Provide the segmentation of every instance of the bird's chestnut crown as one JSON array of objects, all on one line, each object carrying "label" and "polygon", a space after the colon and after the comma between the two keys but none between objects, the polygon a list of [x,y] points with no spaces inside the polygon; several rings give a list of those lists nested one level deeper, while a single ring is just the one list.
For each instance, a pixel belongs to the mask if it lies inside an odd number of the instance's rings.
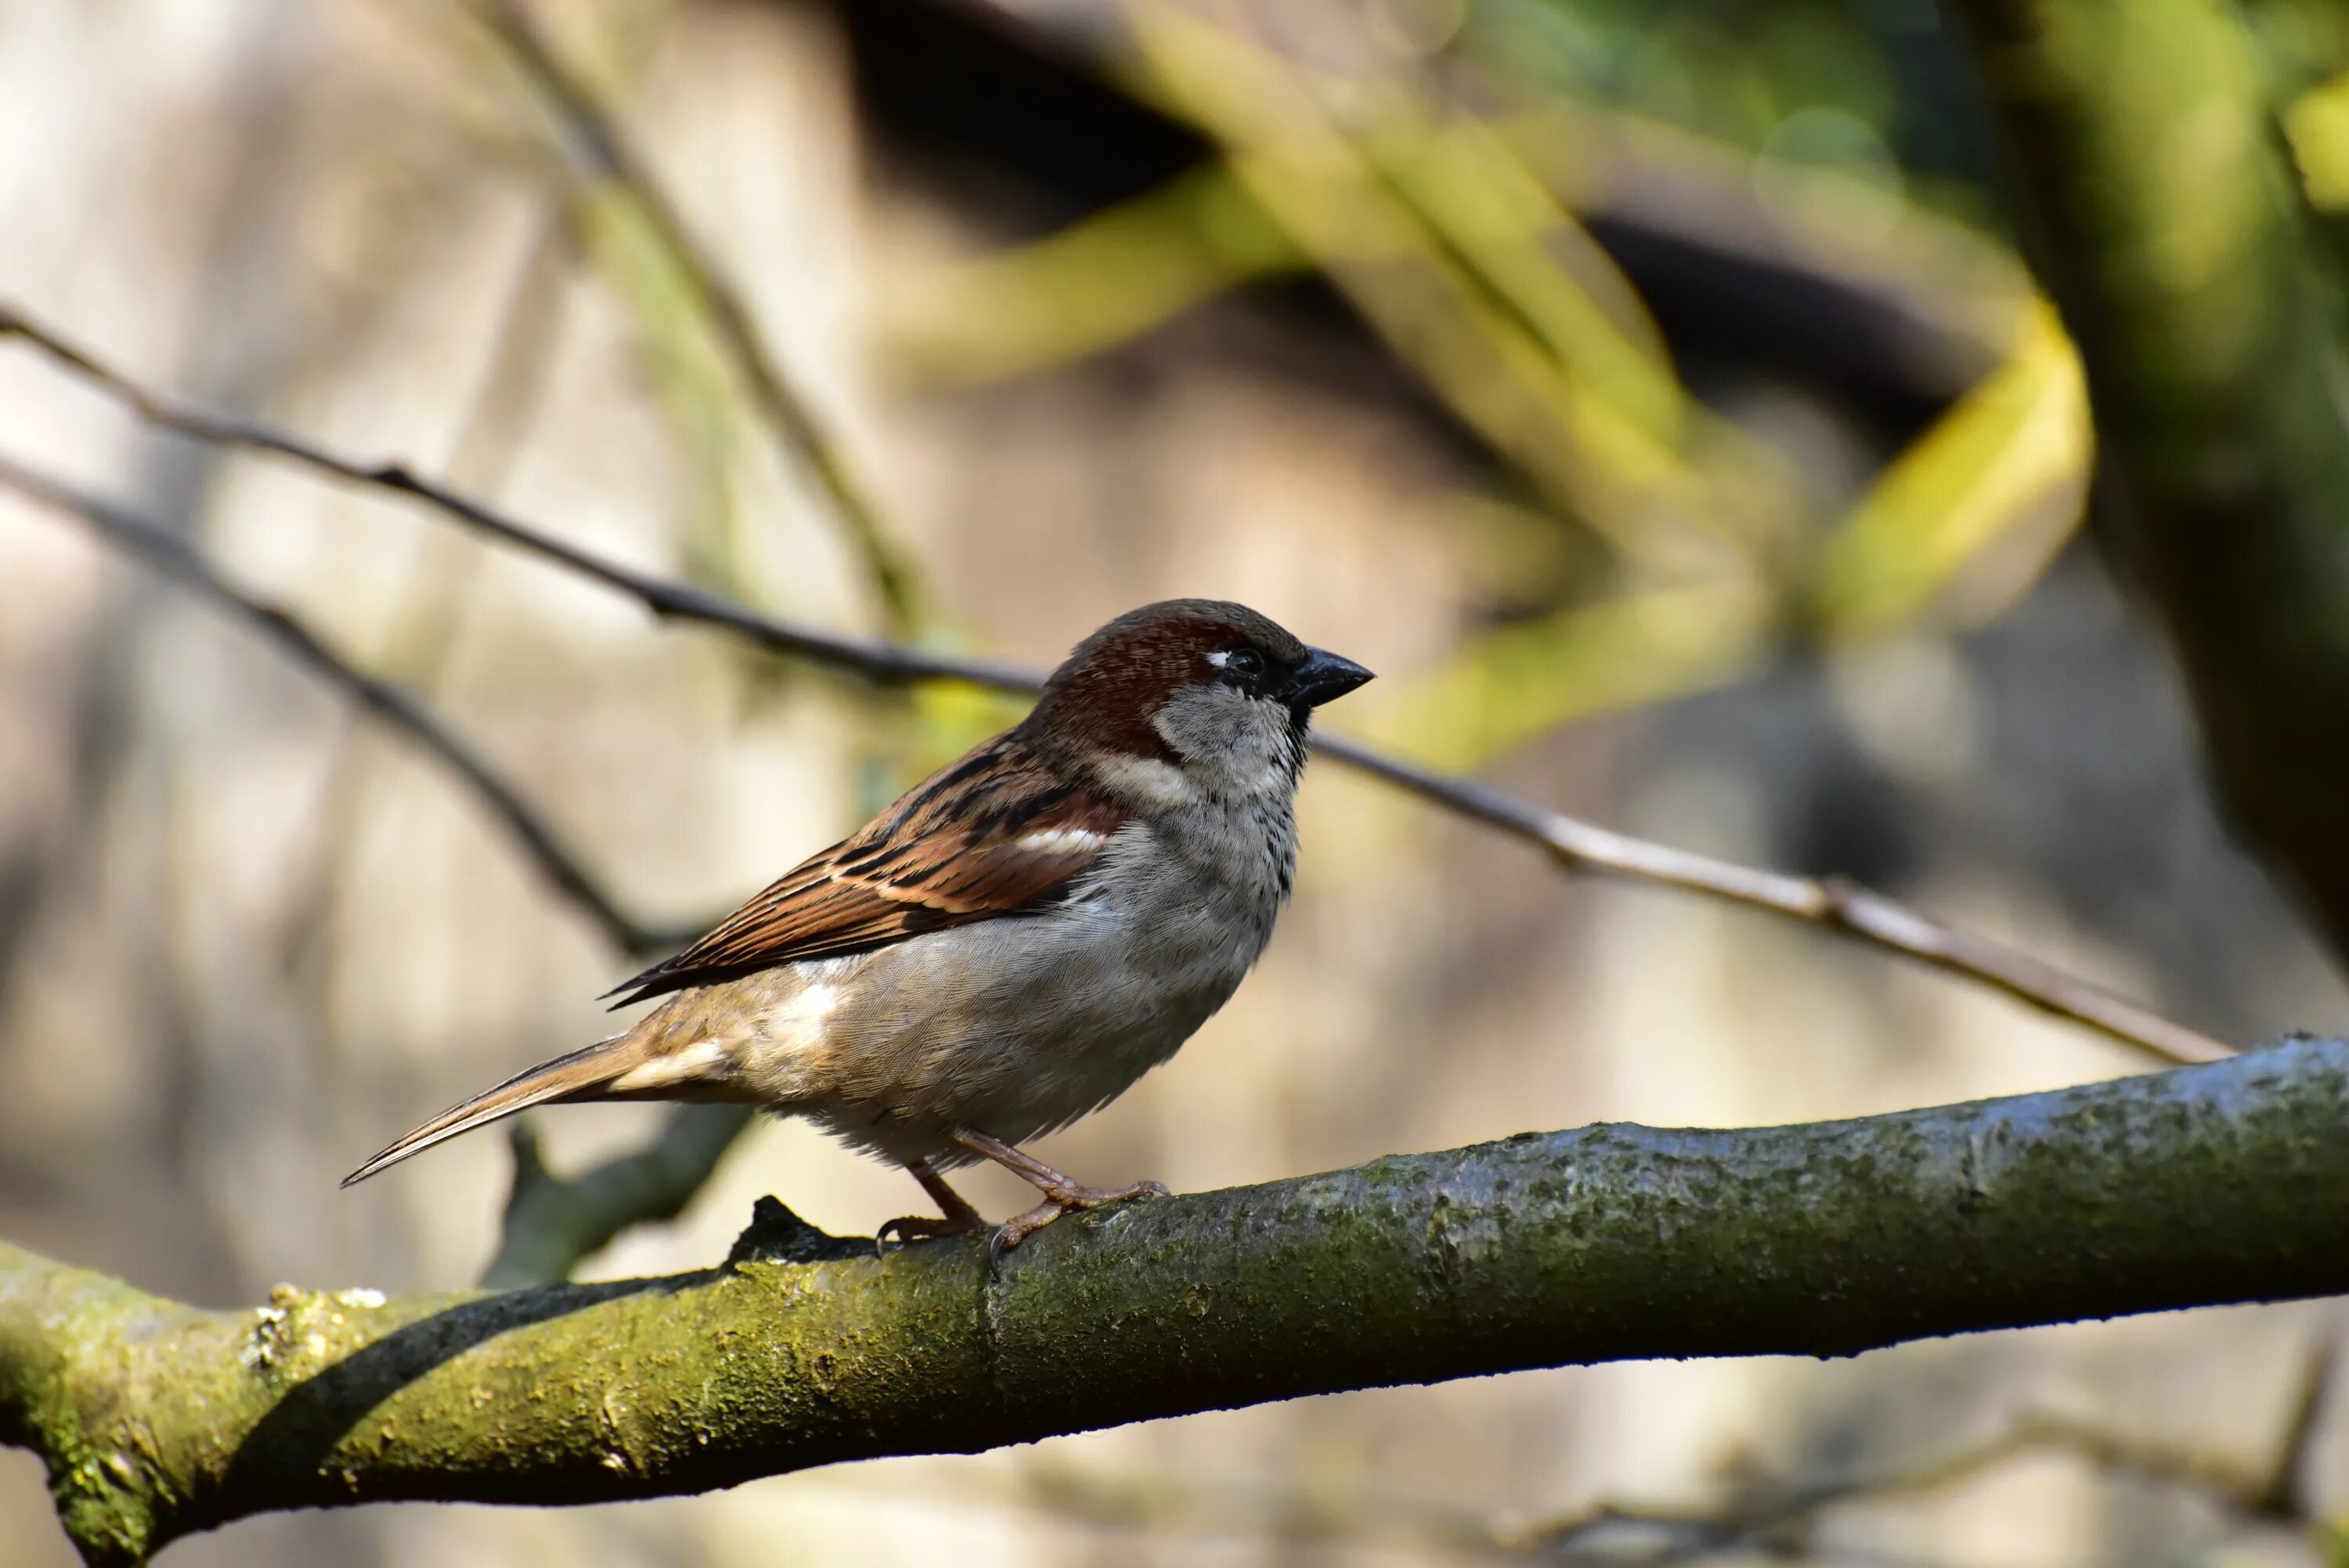
[{"label": "bird's chestnut crown", "polygon": [[1153,719],[1175,694],[1198,686],[1222,686],[1287,708],[1300,730],[1310,709],[1371,680],[1371,673],[1350,660],[1309,646],[1276,623],[1246,606],[1225,601],[1181,598],[1145,605],[1111,621],[1081,643],[1050,677],[1029,726],[1044,734],[1145,757],[1174,759]]}]

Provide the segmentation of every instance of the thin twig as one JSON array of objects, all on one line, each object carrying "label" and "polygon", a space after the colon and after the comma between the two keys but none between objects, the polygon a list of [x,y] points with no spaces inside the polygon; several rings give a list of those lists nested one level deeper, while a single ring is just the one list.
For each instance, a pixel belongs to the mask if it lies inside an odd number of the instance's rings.
[{"label": "thin twig", "polygon": [[2239,1518],[2307,1523],[2306,1513],[2281,1514],[2269,1504],[2264,1479],[2188,1451],[2056,1415],[2027,1415],[1999,1434],[1919,1466],[1878,1474],[1772,1487],[1715,1509],[1652,1508],[1601,1503],[1579,1514],[1523,1532],[1517,1542],[1557,1561],[1621,1561],[1619,1555],[1599,1556],[1591,1548],[1611,1532],[1648,1530],[1672,1541],[1643,1562],[1684,1562],[1741,1547],[1789,1555],[1809,1549],[1811,1533],[1826,1511],[1857,1502],[1920,1496],[1958,1484],[2023,1454],[2054,1451],[2073,1454],[2102,1470],[2199,1491]]},{"label": "thin twig", "polygon": [[2282,1436],[2264,1485],[2258,1490],[2250,1505],[2254,1511],[2284,1522],[2303,1521],[2312,1515],[2306,1483],[2306,1469],[2321,1428],[2340,1363],[2340,1330],[2328,1323],[2310,1350],[2285,1422]]},{"label": "thin twig", "polygon": [[[2199,1492],[2243,1521],[2307,1525],[2314,1517],[2302,1503],[2277,1505],[2261,1478],[2194,1453],[2062,1416],[2033,1414],[1985,1439],[1908,1468],[1834,1479],[1756,1482],[1722,1502],[1702,1508],[1602,1503],[1536,1525],[1502,1525],[1479,1513],[1386,1490],[1350,1494],[1233,1478],[1185,1481],[1156,1473],[1030,1466],[1019,1471],[1017,1496],[988,1495],[1092,1525],[1134,1530],[1241,1532],[1270,1541],[1411,1543],[1461,1556],[1592,1564],[1682,1564],[1749,1552],[1785,1561],[1821,1560],[1816,1532],[1825,1514],[1856,1503],[1918,1498],[1966,1482],[2015,1457],[2050,1451],[2074,1454],[2101,1470]],[[2286,1451],[2305,1441],[2309,1399],[2295,1401]],[[2316,1363],[2312,1363],[2310,1388],[2322,1388]]]},{"label": "thin twig", "polygon": [[[566,216],[551,210],[527,242],[493,331],[480,386],[459,426],[448,469],[453,480],[490,494],[520,445],[521,432],[539,400],[561,330],[564,276],[574,242]],[[377,662],[384,678],[402,683],[419,702],[431,702],[455,652],[484,556],[455,531],[433,531],[425,536],[397,588]],[[345,874],[369,810],[371,779],[366,749],[342,735],[318,789],[316,848],[307,860],[301,884],[285,902],[283,954],[287,965],[328,952],[346,911],[346,892],[357,880]]]},{"label": "thin twig", "polygon": [[406,689],[359,672],[288,613],[231,584],[205,558],[175,532],[0,456],[0,484],[57,511],[74,517],[196,594],[246,623],[280,649],[381,720],[404,732],[459,778],[525,851],[559,892],[589,913],[615,944],[631,952],[652,952],[674,946],[693,934],[646,927],[621,911],[576,857],[508,783]]},{"label": "thin twig", "polygon": [[1032,694],[1039,682],[1015,667],[816,630],[761,614],[732,600],[682,583],[657,579],[602,560],[415,473],[399,461],[365,462],[340,456],[270,428],[216,415],[140,385],[10,305],[0,304],[0,335],[32,344],[151,423],[194,438],[274,455],[330,478],[408,496],[502,542],[636,599],[657,617],[719,626],[774,653],[803,659],[884,686],[954,680],[1009,692]]},{"label": "thin twig", "polygon": [[769,350],[745,304],[693,238],[676,205],[591,89],[561,61],[522,6],[512,0],[476,0],[473,9],[485,26],[501,40],[523,75],[546,99],[564,127],[563,150],[583,181],[615,188],[636,207],[669,262],[698,298],[779,443],[813,475],[861,553],[895,631],[903,636],[917,621],[916,587],[866,484],[853,469],[835,438]]},{"label": "thin twig", "polygon": [[[2201,1062],[2230,1055],[2236,1047],[2170,1020],[2002,944],[1949,927],[1903,904],[1839,879],[1812,879],[1747,867],[1621,834],[1522,800],[1476,781],[1444,777],[1341,738],[1322,735],[1314,743],[1322,754],[1482,823],[1537,845],[1566,869],[1676,888],[1822,926],[1993,988],[2041,1011],[2073,1021],[2168,1062]],[[148,390],[21,314],[0,304],[0,333],[30,342],[154,423],[191,435],[276,455],[331,477],[409,497],[488,535],[634,597],[662,618],[716,625],[780,654],[885,686],[948,679],[1026,696],[1039,689],[1040,676],[1017,666],[823,632],[766,615],[717,594],[636,573],[585,552],[392,463],[367,464],[338,456],[274,429],[213,416]]]},{"label": "thin twig", "polygon": [[2010,946],[1942,924],[1905,905],[1840,878],[1814,879],[1749,867],[1626,835],[1524,801],[1479,782],[1436,774],[1337,737],[1317,741],[1321,752],[1464,815],[1538,845],[1566,869],[1682,889],[1823,926],[1992,987],[2040,1010],[2079,1023],[2171,1062],[2206,1062],[2234,1054],[2235,1047],[2163,1016]]},{"label": "thin twig", "polygon": [[754,1119],[752,1111],[739,1106],[687,1105],[673,1108],[657,1136],[638,1150],[609,1159],[573,1178],[557,1178],[545,1168],[535,1134],[523,1119],[510,1123],[515,1180],[502,1217],[499,1249],[481,1279],[484,1288],[505,1289],[565,1280],[579,1263],[634,1225],[672,1219],[683,1211]]}]

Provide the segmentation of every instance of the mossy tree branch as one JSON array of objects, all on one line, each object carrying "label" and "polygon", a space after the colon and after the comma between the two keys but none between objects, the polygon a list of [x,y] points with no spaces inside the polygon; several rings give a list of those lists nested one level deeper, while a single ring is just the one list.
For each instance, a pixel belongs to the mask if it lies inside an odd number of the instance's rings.
[{"label": "mossy tree branch", "polygon": [[2099,494],[2177,645],[2225,798],[2243,827],[2308,894],[2340,952],[2349,952],[2349,822],[2338,782],[2349,762],[2349,424],[2344,424],[2338,279],[2312,237],[2272,124],[2252,40],[2240,12],[2220,0],[1942,0],[1973,52],[2002,143],[2032,255],[2083,356],[2104,462]]},{"label": "mossy tree branch", "polygon": [[1722,1132],[1597,1125],[1248,1188],[1126,1205],[1057,1223],[991,1270],[983,1243],[931,1243],[888,1255],[812,1231],[769,1200],[725,1266],[670,1278],[403,1298],[282,1289],[259,1311],[203,1312],[0,1245],[0,1437],[47,1459],[64,1525],[91,1563],[135,1563],[174,1538],[260,1511],[402,1499],[558,1504],[695,1491],[822,1463],[889,1454],[968,1450],[1144,1418],[1358,1387],[1619,1358],[1784,1353],[1837,1355],[1921,1336],[2200,1305],[2349,1292],[2349,1220],[2324,1196],[2349,1189],[2349,1043],[2303,1038],[2214,1065],[2064,1090],[1836,1123]]}]

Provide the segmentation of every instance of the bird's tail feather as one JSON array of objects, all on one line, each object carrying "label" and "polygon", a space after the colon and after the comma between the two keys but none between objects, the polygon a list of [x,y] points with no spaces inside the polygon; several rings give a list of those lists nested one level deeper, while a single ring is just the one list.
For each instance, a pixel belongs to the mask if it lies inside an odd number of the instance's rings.
[{"label": "bird's tail feather", "polygon": [[600,1091],[643,1060],[643,1047],[626,1034],[578,1049],[533,1067],[437,1116],[392,1142],[341,1181],[345,1189],[434,1145],[532,1107],[552,1101],[602,1099]]}]

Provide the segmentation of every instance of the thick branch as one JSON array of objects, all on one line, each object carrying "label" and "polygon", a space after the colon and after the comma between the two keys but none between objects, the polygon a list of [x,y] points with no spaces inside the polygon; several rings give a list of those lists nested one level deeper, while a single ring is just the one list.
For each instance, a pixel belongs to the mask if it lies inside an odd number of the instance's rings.
[{"label": "thick branch", "polygon": [[2339,952],[2349,953],[2349,822],[2338,782],[2349,762],[2349,426],[2343,420],[2338,290],[2302,223],[2294,181],[2272,134],[2254,42],[2240,9],[2211,0],[1942,0],[1973,46],[2040,269],[2082,354],[2105,463],[2103,494],[2180,653],[2223,795],[2244,827],[2314,902]]},{"label": "thick branch", "polygon": [[1248,1188],[1127,1204],[1053,1225],[991,1271],[983,1242],[924,1243],[876,1261],[868,1243],[821,1237],[769,1201],[725,1267],[671,1278],[399,1300],[284,1289],[260,1312],[205,1313],[0,1246],[0,1437],[44,1454],[67,1529],[93,1562],[132,1562],[177,1536],[263,1511],[403,1499],[559,1504],[692,1491],[816,1464],[895,1453],[967,1451],[1112,1424],[1329,1391],[1626,1357],[1849,1353],[1912,1337],[2213,1304],[2349,1291],[2349,1221],[2321,1195],[2349,1189],[2349,1043],[2302,1038],[2218,1064],[2032,1096],[1812,1126],[1713,1132],[1597,1125]]},{"label": "thick branch", "polygon": [[[2170,1063],[2216,1060],[2234,1048],[2000,944],[1949,927],[1894,901],[1852,885],[1749,868],[1623,835],[1526,802],[1476,782],[1442,776],[1339,738],[1317,736],[1316,750],[1455,812],[1538,846],[1566,869],[1663,885],[1818,924],[1997,989],[2043,1012],[2071,1020]],[[1021,695],[1041,684],[1034,673],[999,663],[837,635],[765,615],[723,597],[607,562],[394,464],[367,465],[281,432],[213,416],[150,390],[21,313],[0,304],[0,334],[27,342],[153,423],[195,437],[275,455],[332,478],[418,500],[457,522],[633,597],[661,617],[716,625],[767,649],[882,685],[949,679]],[[52,498],[60,488],[51,481],[28,490]]]}]

